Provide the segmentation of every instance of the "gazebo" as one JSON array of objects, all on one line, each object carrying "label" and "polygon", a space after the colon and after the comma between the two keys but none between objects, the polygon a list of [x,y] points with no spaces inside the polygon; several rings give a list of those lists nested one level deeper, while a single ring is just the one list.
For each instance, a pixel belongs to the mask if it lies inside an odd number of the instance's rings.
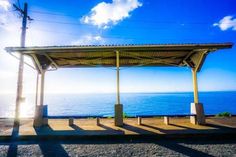
[{"label": "gazebo", "polygon": [[[89,67],[116,67],[117,83],[116,103],[114,109],[115,110],[114,121],[115,126],[123,126],[123,106],[120,101],[120,88],[119,73],[120,67],[140,66],[149,67],[160,67],[164,66],[173,67],[189,67],[192,71],[193,85],[194,101],[191,105],[191,114],[195,114],[197,116],[191,116],[190,119],[191,123],[198,124],[205,124],[205,118],[203,104],[199,102],[198,97],[197,73],[201,70],[206,57],[209,53],[221,49],[232,48],[233,44],[231,43],[214,43],[212,44],[157,44],[135,45],[95,45],[73,46],[55,46],[33,47],[7,47],[6,51],[10,53],[19,53],[23,56],[25,55],[31,57],[38,73],[37,78],[36,103],[36,107],[34,121],[34,126],[42,126],[44,122],[43,114],[44,96],[44,81],[45,73],[51,69],[66,68],[70,68],[74,67],[78,68]],[[20,110],[18,106],[16,110]],[[22,76],[22,73],[18,74]]]}]

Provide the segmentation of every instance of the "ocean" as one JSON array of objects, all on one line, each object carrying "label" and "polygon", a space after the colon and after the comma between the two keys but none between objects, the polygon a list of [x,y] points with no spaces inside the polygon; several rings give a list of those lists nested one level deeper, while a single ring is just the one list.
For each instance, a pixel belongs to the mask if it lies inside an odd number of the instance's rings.
[{"label": "ocean", "polygon": [[[130,116],[141,115],[152,115],[175,114],[190,114],[190,103],[193,102],[193,92],[185,92],[183,93],[121,93],[121,103],[123,104],[124,112],[125,114]],[[91,115],[112,116],[114,113],[114,105],[116,101],[116,94],[45,94],[45,102],[48,106],[48,114],[51,115],[58,115],[56,116],[65,115],[71,116],[80,115],[87,116]],[[205,114],[215,114],[226,111],[232,114],[236,114],[236,92],[199,92],[199,100],[204,104]],[[9,94],[0,94],[0,117],[14,117],[15,101],[15,95]],[[34,95],[26,95],[26,100],[21,106],[21,117],[33,117],[35,108],[35,104]]]}]

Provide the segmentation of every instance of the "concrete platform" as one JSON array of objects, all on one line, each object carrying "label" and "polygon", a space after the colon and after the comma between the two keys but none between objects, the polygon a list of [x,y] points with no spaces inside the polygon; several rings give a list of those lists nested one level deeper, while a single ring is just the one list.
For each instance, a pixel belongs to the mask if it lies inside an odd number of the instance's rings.
[{"label": "concrete platform", "polygon": [[114,119],[110,118],[104,118],[100,120],[100,126],[96,125],[96,119],[79,119],[74,121],[74,125],[69,126],[68,119],[55,119],[49,120],[49,125],[41,128],[33,128],[33,119],[21,119],[21,126],[13,131],[13,119],[0,119],[0,140],[16,138],[19,139],[35,138],[36,139],[64,138],[87,137],[104,137],[115,136],[119,137],[124,136],[133,136],[137,137],[140,136],[165,137],[169,138],[173,137],[178,138],[190,137],[217,136],[221,135],[224,136],[236,136],[236,117],[224,118],[208,117],[206,120],[206,125],[194,125],[190,123],[189,118],[170,118],[170,124],[168,125],[164,124],[163,118],[142,118],[142,125],[138,125],[138,121],[137,118],[124,118],[124,126],[120,127],[114,126]]}]

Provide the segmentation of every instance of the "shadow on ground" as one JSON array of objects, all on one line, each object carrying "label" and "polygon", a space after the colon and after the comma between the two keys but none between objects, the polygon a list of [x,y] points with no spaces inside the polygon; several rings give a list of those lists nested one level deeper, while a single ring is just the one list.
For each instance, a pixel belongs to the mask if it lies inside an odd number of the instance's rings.
[{"label": "shadow on ground", "polygon": [[[73,148],[78,146],[81,149],[88,149],[91,147],[98,149],[95,151],[99,152],[99,149],[107,149],[104,151],[109,151],[114,148],[115,144],[115,150],[120,149],[126,149],[130,147],[130,152],[134,153],[136,145],[140,148],[145,147],[149,144],[152,144],[153,146],[167,149],[169,151],[173,152],[173,154],[179,154],[189,156],[211,156],[207,150],[208,149],[201,150],[189,147],[185,145],[202,145],[207,148],[209,145],[232,144],[236,145],[236,143],[234,139],[228,140],[202,140],[204,139],[198,140],[186,140],[188,139],[181,140],[171,139],[161,140],[146,138],[140,138],[142,139],[134,138],[121,139],[105,138],[103,139],[99,138],[99,139],[63,140],[38,140],[16,141],[0,142],[0,150],[2,145],[9,146],[8,152],[7,152],[6,156],[13,157],[18,156],[20,151],[25,155],[34,156],[38,155],[37,150],[32,150],[31,146],[37,145],[40,149],[40,155],[47,156],[71,156],[71,152],[70,149],[65,149],[65,144],[68,148],[72,147]],[[80,156],[80,152],[76,151],[76,156]],[[19,148],[23,146],[24,147],[28,147],[28,149],[25,148],[22,150]],[[115,154],[119,156],[123,156],[127,154],[119,154]],[[149,151],[154,151],[151,146]],[[95,155],[100,155],[98,154],[92,154]],[[105,150],[100,150],[103,151]],[[161,154],[164,155],[166,154]]]},{"label": "shadow on ground", "polygon": [[[229,140],[230,139],[222,139],[223,137],[219,140],[209,140],[206,138],[172,139],[163,139],[155,138],[155,136],[123,136],[124,132],[121,129],[115,130],[105,125],[101,124],[99,126],[105,129],[99,132],[104,133],[104,136],[99,136],[92,138],[83,137],[83,138],[68,138],[65,136],[62,140],[62,135],[68,135],[75,134],[82,131],[89,132],[93,134],[97,130],[89,130],[89,131],[81,129],[80,127],[75,125],[71,126],[74,130],[53,130],[50,126],[46,126],[41,128],[35,128],[35,130],[38,138],[34,138],[25,140],[18,140],[19,129],[19,125],[14,124],[14,128],[12,132],[12,138],[7,141],[0,141],[0,153],[1,151],[1,146],[8,146],[8,150],[4,156],[12,157],[17,156],[21,153],[27,153],[24,155],[31,156],[71,156],[70,147],[73,148],[79,147],[81,150],[85,149],[89,149],[89,147],[93,147],[98,151],[93,154],[87,154],[87,156],[94,155],[107,155],[103,154],[99,154],[101,149],[106,149],[102,152],[108,152],[114,148],[116,155],[120,156],[129,155],[135,154],[135,148],[138,144],[138,150],[147,145],[145,144],[153,144],[151,148],[144,148],[148,151],[141,155],[144,155],[150,151],[156,151],[153,147],[164,148],[173,153],[189,156],[212,156],[207,149],[201,150],[190,147],[185,145],[202,145],[207,148],[210,145],[233,144],[235,148],[235,137],[233,137]],[[155,133],[145,129],[131,125],[126,124],[121,128],[140,134],[147,135],[155,135]],[[151,125],[143,124],[146,128],[150,128],[158,130],[167,134],[172,132]],[[224,127],[211,124],[206,124],[209,126],[214,127],[219,130],[231,130],[231,128]],[[118,148],[121,149],[127,149],[130,147],[131,154],[126,154],[120,150],[121,151],[116,152]],[[193,131],[193,129],[188,127],[178,126],[175,124],[169,124],[175,126],[184,128],[183,133],[187,132],[189,130]],[[46,132],[52,134],[55,138],[48,138],[43,134]],[[30,147],[35,145],[39,147],[40,153]],[[121,136],[105,136],[112,132]],[[80,152],[76,152],[76,156],[80,156]],[[22,146],[27,147],[22,150]],[[67,149],[65,149],[65,145],[67,145]],[[117,145],[115,148],[112,146]],[[158,155],[158,150],[156,152]],[[207,130],[203,131],[206,132]],[[26,152],[29,151],[30,153]]]}]

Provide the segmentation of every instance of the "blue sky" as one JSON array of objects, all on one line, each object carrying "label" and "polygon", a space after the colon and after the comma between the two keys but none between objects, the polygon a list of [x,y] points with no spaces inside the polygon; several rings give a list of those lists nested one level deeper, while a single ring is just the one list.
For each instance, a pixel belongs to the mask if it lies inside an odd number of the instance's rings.
[{"label": "blue sky", "polygon": [[[235,0],[198,0],[194,1],[184,0],[173,0],[169,1],[161,0],[95,0],[91,1],[85,0],[69,1],[43,0],[39,1],[35,0],[28,0],[29,8],[29,14],[34,20],[28,24],[26,46],[53,45],[105,44],[142,44],[149,43],[153,44],[168,43],[199,43],[236,42],[236,12],[235,8],[236,4]],[[192,81],[191,70],[188,68],[123,68],[121,71],[121,92],[163,92],[192,91]],[[61,69],[57,71],[46,73],[46,92],[82,92],[115,92],[116,82],[116,74],[114,68],[105,68],[89,69]],[[16,3],[16,1],[6,0],[0,0],[0,70],[0,93],[16,92],[16,82],[18,61],[10,55],[6,54],[3,48],[7,46],[19,46],[20,30],[21,20],[11,7],[11,3]],[[199,85],[199,90],[204,91],[236,90],[236,64],[235,60],[236,56],[235,47],[231,49],[221,50],[211,54],[207,58],[202,70],[198,75]],[[24,82],[24,92],[34,92],[35,86],[35,71],[25,65]],[[19,5],[23,6],[23,1],[21,0]]]}]

